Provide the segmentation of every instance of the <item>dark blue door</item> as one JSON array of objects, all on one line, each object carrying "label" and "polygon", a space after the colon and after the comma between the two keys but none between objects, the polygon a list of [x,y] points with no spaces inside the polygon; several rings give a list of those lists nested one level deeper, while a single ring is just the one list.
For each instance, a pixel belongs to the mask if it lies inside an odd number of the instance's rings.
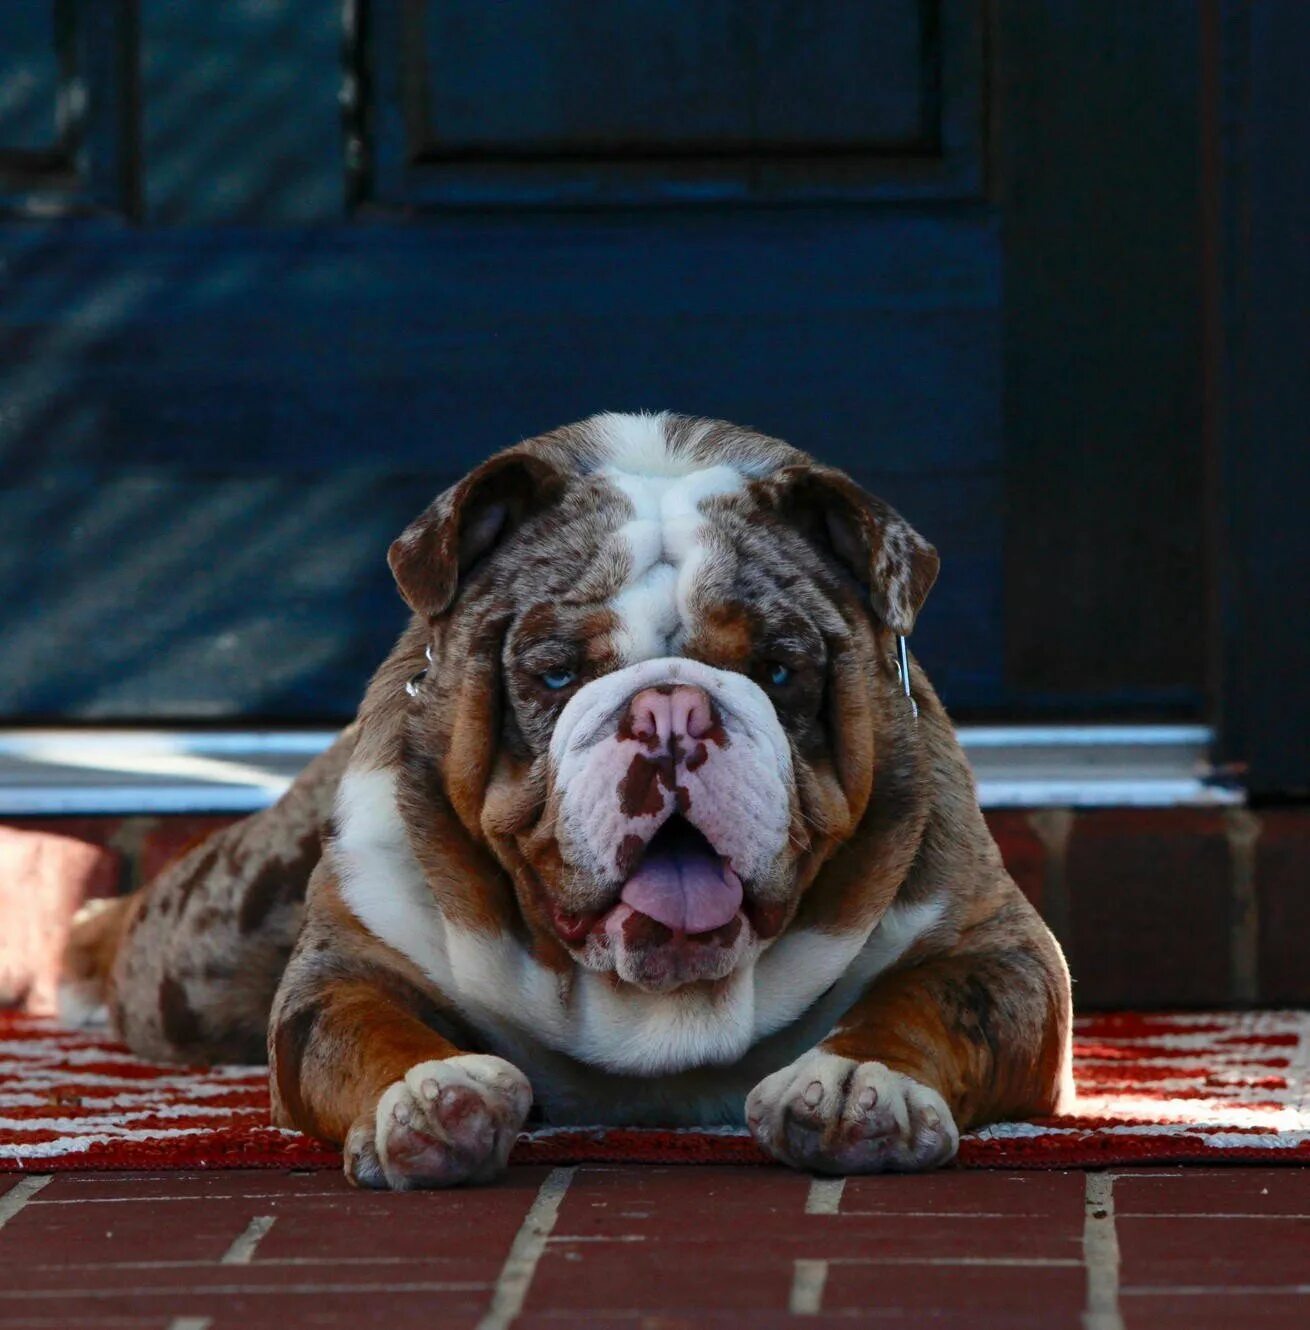
[{"label": "dark blue door", "polygon": [[0,607],[0,714],[18,718],[332,718],[346,716],[402,621],[383,561],[388,540],[437,490],[494,447],[599,409],[665,408],[728,417],[784,437],[844,467],[900,508],[943,552],[943,573],[914,645],[960,714],[1192,712],[1201,705],[1203,565],[1188,544],[1201,505],[1196,251],[1197,17],[1193,6],[952,0],[356,0],[342,9],[330,0],[34,0],[0,14],[0,514],[5,595]]}]

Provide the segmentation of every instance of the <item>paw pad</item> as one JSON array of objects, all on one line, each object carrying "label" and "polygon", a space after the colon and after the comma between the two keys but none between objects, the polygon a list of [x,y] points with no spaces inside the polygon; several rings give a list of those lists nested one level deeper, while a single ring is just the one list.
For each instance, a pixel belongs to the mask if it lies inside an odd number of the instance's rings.
[{"label": "paw pad", "polygon": [[510,1063],[490,1055],[468,1054],[419,1064],[385,1090],[374,1111],[353,1124],[343,1156],[346,1175],[360,1186],[387,1186],[396,1190],[486,1181],[503,1170],[531,1103],[531,1090],[525,1077]]},{"label": "paw pad", "polygon": [[761,1145],[779,1159],[794,1166],[826,1173],[909,1171],[934,1167],[952,1158],[958,1145],[958,1133],[951,1112],[937,1091],[876,1061],[860,1062],[816,1049],[759,1083],[747,1099],[746,1118],[752,1132]]}]

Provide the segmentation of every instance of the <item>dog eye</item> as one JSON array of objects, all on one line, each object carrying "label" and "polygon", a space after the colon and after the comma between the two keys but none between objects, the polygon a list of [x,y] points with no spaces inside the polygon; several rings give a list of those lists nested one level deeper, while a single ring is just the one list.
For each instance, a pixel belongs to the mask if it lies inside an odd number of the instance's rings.
[{"label": "dog eye", "polygon": [[784,687],[791,681],[793,674],[791,668],[780,662],[774,661],[768,667],[768,677],[771,684],[776,687]]},{"label": "dog eye", "polygon": [[577,672],[566,668],[558,668],[543,672],[539,677],[542,684],[551,691],[558,691],[570,687],[577,679]]}]

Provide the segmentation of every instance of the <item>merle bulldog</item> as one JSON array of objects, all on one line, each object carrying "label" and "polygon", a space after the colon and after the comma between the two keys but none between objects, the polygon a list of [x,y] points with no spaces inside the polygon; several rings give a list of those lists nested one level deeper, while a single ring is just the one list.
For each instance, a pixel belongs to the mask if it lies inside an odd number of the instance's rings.
[{"label": "merle bulldog", "polygon": [[560,429],[497,454],[437,499],[390,547],[390,565],[413,618],[371,683],[356,721],[274,806],[210,838],[138,894],[81,921],[68,954],[69,1009],[101,1000],[131,1047],[157,1059],[269,1061],[276,1121],[343,1145],[346,1175],[359,1186],[405,1189],[486,1180],[500,1171],[533,1103],[546,1123],[743,1124],[780,1161],[825,1173],[926,1169],[951,1159],[963,1128],[1055,1109],[1069,1086],[1070,981],[1057,943],[1007,874],[979,810],[969,769],[932,687],[902,647],[938,571],[937,553],[889,506],[787,444],[722,422],[669,415],[608,415]]}]

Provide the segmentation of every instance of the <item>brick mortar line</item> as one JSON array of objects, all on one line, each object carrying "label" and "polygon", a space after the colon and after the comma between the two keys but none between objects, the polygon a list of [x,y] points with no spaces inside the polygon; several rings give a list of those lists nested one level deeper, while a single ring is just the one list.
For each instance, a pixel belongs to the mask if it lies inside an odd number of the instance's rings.
[{"label": "brick mortar line", "polygon": [[[291,1199],[318,1202],[337,1202],[340,1198],[328,1192],[300,1193],[266,1192],[226,1196],[220,1195],[205,1196],[201,1193],[173,1194],[169,1195],[87,1196],[44,1199],[37,1203],[47,1206],[118,1204],[163,1203],[182,1203],[193,1202],[199,1199],[221,1201],[260,1200],[264,1199],[279,1200]],[[72,1173],[64,1173],[64,1177],[74,1182],[84,1180]]]},{"label": "brick mortar line", "polygon": [[495,1285],[490,1307],[478,1324],[477,1330],[505,1330],[521,1312],[538,1265],[557,1220],[561,1203],[575,1175],[575,1167],[554,1168],[543,1182],[517,1233]]},{"label": "brick mortar line", "polygon": [[1120,1253],[1115,1222],[1113,1174],[1090,1172],[1086,1174],[1083,1245],[1086,1274],[1086,1300],[1082,1318],[1083,1330],[1125,1330],[1119,1303]]},{"label": "brick mortar line", "polygon": [[809,1215],[835,1215],[840,1213],[840,1207],[846,1183],[846,1177],[816,1177],[811,1180],[806,1199],[804,1212]]},{"label": "brick mortar line", "polygon": [[[55,1271],[68,1275],[78,1272],[92,1273],[119,1270],[183,1270],[192,1269],[213,1271],[219,1266],[233,1263],[208,1259],[172,1259],[87,1262],[58,1262],[44,1261],[24,1264],[28,1271]],[[318,1266],[341,1267],[420,1267],[444,1261],[443,1256],[379,1256],[355,1257],[336,1254],[330,1256],[261,1258],[258,1262],[247,1262],[262,1270]],[[493,1288],[491,1281],[483,1280],[477,1287]],[[559,1241],[578,1241],[565,1238]]]},{"label": "brick mortar line", "polygon": [[229,1265],[243,1265],[251,1263],[258,1245],[271,1229],[276,1221],[276,1216],[253,1216],[246,1227],[233,1241],[231,1245],[221,1258],[220,1264]]},{"label": "brick mortar line", "polygon": [[1036,810],[1028,814],[1029,825],[1043,849],[1041,914],[1062,948],[1068,953],[1072,945],[1072,907],[1067,878],[1067,851],[1075,820],[1073,809],[1054,807]]},{"label": "brick mortar line", "polygon": [[22,1176],[15,1185],[0,1197],[0,1230],[28,1205],[35,1195],[52,1181],[53,1174]]},{"label": "brick mortar line", "polygon": [[[134,1286],[130,1289],[112,1288],[69,1288],[65,1285],[51,1288],[25,1289],[0,1288],[0,1301],[11,1302],[85,1299],[99,1301],[110,1301],[126,1297],[139,1298],[175,1297],[180,1293],[199,1296],[220,1296],[272,1294],[290,1296],[319,1297],[348,1294],[459,1292],[481,1292],[490,1286],[484,1281],[428,1280],[394,1282],[383,1285],[375,1283],[335,1283],[323,1281],[302,1284],[280,1283],[225,1283],[213,1284],[195,1283]],[[0,1323],[8,1323],[7,1316]]]},{"label": "brick mortar line", "polygon": [[1240,1003],[1256,1003],[1260,993],[1259,956],[1259,909],[1256,879],[1256,851],[1262,828],[1261,820],[1247,808],[1226,809],[1224,820],[1230,855],[1230,884],[1232,917],[1230,927],[1230,955],[1232,999]]},{"label": "brick mortar line", "polygon": [[1129,1287],[1123,1290],[1123,1295],[1128,1297],[1187,1296],[1232,1296],[1249,1297],[1255,1295],[1303,1297],[1310,1295],[1310,1284],[1296,1283],[1283,1285],[1156,1285]]},{"label": "brick mortar line", "polygon": [[793,1278],[789,1296],[788,1311],[794,1315],[818,1315],[822,1309],[823,1296],[830,1263],[824,1259],[796,1259],[793,1263]]},{"label": "brick mortar line", "polygon": [[1081,1259],[1072,1257],[1019,1257],[955,1256],[933,1257],[909,1256],[845,1256],[827,1258],[828,1265],[883,1266],[893,1265],[939,1267],[1057,1268],[1081,1268],[1084,1263]]},{"label": "brick mortar line", "polygon": [[119,882],[127,888],[120,894],[127,894],[145,885],[142,875],[145,841],[158,824],[158,817],[150,815],[130,815],[116,820],[118,824],[104,842],[105,847],[121,855]]}]

